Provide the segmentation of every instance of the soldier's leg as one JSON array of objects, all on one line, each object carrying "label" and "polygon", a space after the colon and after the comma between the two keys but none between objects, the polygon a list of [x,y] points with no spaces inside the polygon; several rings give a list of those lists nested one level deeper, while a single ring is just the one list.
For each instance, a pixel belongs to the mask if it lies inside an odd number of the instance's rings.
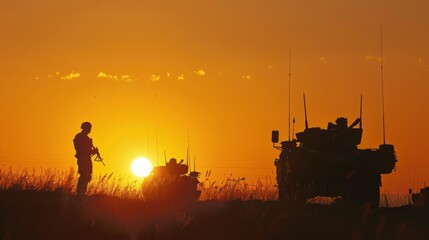
[{"label": "soldier's leg", "polygon": [[80,196],[84,196],[86,193],[88,184],[91,180],[92,178],[92,174],[88,173],[82,173],[84,174],[80,174],[79,181],[78,179],[77,194]]},{"label": "soldier's leg", "polygon": [[87,190],[87,186],[90,181],[91,181],[92,177],[92,163],[90,157],[87,158],[89,159],[78,159],[78,172],[80,175],[78,182],[77,189],[77,194],[81,196],[85,195]]},{"label": "soldier's leg", "polygon": [[86,190],[84,188],[85,183],[84,182],[84,175],[80,174],[78,181],[77,188],[77,195],[80,196],[85,195]]}]

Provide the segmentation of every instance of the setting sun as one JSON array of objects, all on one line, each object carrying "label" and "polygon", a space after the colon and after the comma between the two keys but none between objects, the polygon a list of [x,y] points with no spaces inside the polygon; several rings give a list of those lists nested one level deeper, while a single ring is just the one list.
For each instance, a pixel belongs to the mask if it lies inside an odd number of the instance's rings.
[{"label": "setting sun", "polygon": [[138,177],[147,177],[150,173],[152,170],[152,166],[151,161],[144,157],[139,157],[132,162],[130,167],[133,174]]}]

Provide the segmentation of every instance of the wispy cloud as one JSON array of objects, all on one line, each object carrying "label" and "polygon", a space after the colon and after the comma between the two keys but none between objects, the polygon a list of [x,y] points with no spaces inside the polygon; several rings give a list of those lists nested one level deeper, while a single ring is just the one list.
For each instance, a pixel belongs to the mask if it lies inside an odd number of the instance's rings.
[{"label": "wispy cloud", "polygon": [[184,80],[185,79],[184,74],[180,74],[179,76],[178,74],[177,80]]},{"label": "wispy cloud", "polygon": [[159,81],[161,76],[156,74],[152,74],[150,77],[150,80],[154,82],[155,82]]},{"label": "wispy cloud", "polygon": [[248,80],[251,80],[251,75],[249,74],[244,74],[246,75],[242,75],[241,78]]},{"label": "wispy cloud", "polygon": [[130,82],[133,81],[133,80],[130,75],[122,75],[121,78],[122,81]]},{"label": "wispy cloud", "polygon": [[322,56],[322,57],[319,58],[319,59],[323,64],[327,64],[328,63],[327,58]]},{"label": "wispy cloud", "polygon": [[364,60],[367,61],[372,61],[381,62],[381,58],[380,56],[368,55],[364,57]]},{"label": "wispy cloud", "polygon": [[97,78],[103,78],[112,79],[116,81],[121,81],[130,82],[134,80],[130,75],[116,75],[108,74],[103,72],[99,72],[97,76]]},{"label": "wispy cloud", "polygon": [[[73,71],[67,75],[59,77],[61,78],[59,79],[66,80],[71,80],[77,78],[79,78],[81,74],[79,73],[73,72]],[[59,75],[59,72],[56,72],[56,75]]]},{"label": "wispy cloud", "polygon": [[207,74],[206,73],[204,69],[199,69],[201,70],[194,71],[195,74],[199,76],[203,76]]}]

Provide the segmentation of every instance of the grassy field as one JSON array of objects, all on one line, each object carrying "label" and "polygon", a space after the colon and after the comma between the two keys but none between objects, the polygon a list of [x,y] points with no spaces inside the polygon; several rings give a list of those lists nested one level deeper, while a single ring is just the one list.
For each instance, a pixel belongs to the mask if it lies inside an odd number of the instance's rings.
[{"label": "grassy field", "polygon": [[73,170],[62,172],[51,170],[44,170],[38,175],[33,170],[15,173],[10,169],[0,171],[0,239],[427,239],[429,235],[429,211],[408,205],[393,208],[393,200],[388,200],[389,207],[384,207],[374,210],[363,207],[358,209],[342,204],[323,205],[273,201],[276,197],[275,188],[270,179],[264,179],[255,184],[247,184],[244,179],[229,178],[218,184],[205,180],[200,187],[202,193],[200,201],[189,203],[179,203],[170,198],[163,201],[145,201],[141,182],[112,175],[95,176],[89,188],[89,197],[82,199],[75,198],[74,194],[77,175]]},{"label": "grassy field", "polygon": [[[40,169],[38,174],[34,169],[15,172],[10,168],[8,169],[0,169],[0,190],[12,189],[57,192],[63,192],[71,194],[75,194],[78,175],[73,168],[68,171],[60,171],[52,169]],[[225,178],[220,182],[212,182],[208,179],[200,179],[201,182],[198,188],[201,192],[199,200],[203,201],[212,200],[265,200],[263,201],[276,200],[278,196],[274,178],[268,177],[260,179],[254,183],[250,184],[243,178],[235,178],[231,176]],[[88,187],[88,195],[106,195],[126,199],[145,200],[144,192],[146,185],[142,184],[143,180],[128,176],[116,176],[113,173],[104,175],[95,175],[90,183]],[[412,204],[409,195],[382,193],[380,200],[380,207],[397,207]],[[321,203],[330,202],[323,198],[316,198],[311,201],[315,203]]]},{"label": "grassy field", "polygon": [[[18,173],[10,169],[0,169],[0,190],[12,189],[57,192],[63,192],[73,194],[76,190],[76,184],[78,179],[78,175],[73,168],[65,172],[49,169],[41,169],[40,174],[33,170],[24,170]],[[277,199],[277,191],[273,181],[269,177],[259,180],[253,184],[248,184],[244,178],[238,178],[228,177],[219,183],[209,181],[209,179],[202,179],[198,187],[202,194],[200,200],[264,200],[273,200]],[[114,176],[113,173],[104,175],[95,175],[88,186],[88,195],[106,195],[126,199],[145,200],[144,191],[143,187],[153,187],[142,184],[144,180],[139,179],[129,176]]]}]

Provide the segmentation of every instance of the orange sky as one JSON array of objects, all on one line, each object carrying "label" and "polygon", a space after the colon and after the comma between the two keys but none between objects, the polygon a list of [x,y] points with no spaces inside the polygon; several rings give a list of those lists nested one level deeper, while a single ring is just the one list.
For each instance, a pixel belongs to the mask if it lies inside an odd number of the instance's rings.
[{"label": "orange sky", "polygon": [[198,171],[211,169],[213,180],[231,174],[236,177],[247,177],[250,181],[267,176],[274,171],[273,160],[279,153],[270,142],[271,130],[278,129],[282,139],[286,140],[288,127],[287,89],[289,53],[292,49],[292,99],[291,115],[296,117],[296,132],[304,128],[302,94],[306,93],[309,125],[325,127],[341,115],[352,121],[359,116],[359,95],[363,94],[363,120],[364,134],[361,148],[375,148],[382,142],[380,56],[380,26],[383,25],[383,41],[387,142],[395,145],[399,160],[396,173],[383,177],[383,191],[405,193],[409,187],[421,188],[426,180],[429,185],[429,161],[426,152],[429,148],[427,123],[429,116],[427,93],[429,89],[429,2],[425,0],[402,1],[398,0],[358,1],[239,0],[175,1],[167,0],[87,1],[79,0],[47,1],[1,0],[0,5],[0,164],[2,168],[11,165],[15,168],[49,167],[67,169],[75,164],[72,140],[82,121],[91,121],[94,127],[91,136],[103,155],[107,166],[95,165],[95,173],[112,172],[128,175],[130,161],[139,156],[148,156],[154,163],[164,161],[164,149],[168,157],[185,158],[189,135],[192,159],[196,155]]}]

